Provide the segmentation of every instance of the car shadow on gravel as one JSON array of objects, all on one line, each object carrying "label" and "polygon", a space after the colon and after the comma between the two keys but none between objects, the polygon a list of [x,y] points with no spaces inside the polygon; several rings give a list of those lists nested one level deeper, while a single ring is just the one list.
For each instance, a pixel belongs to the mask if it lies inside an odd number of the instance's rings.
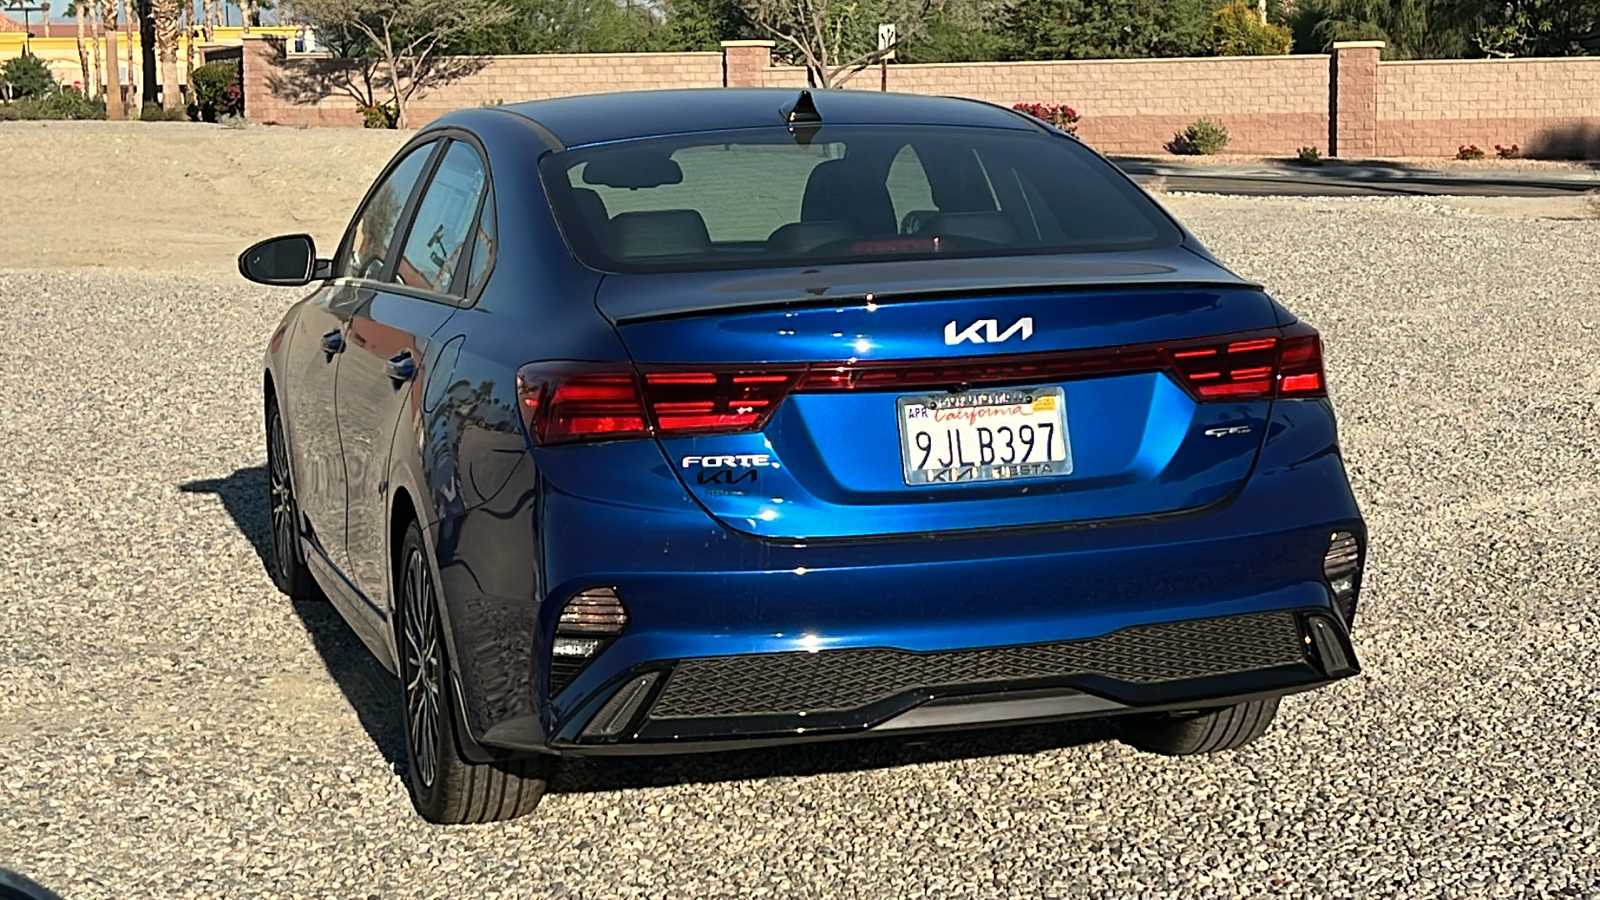
[{"label": "car shadow on gravel", "polygon": [[576,758],[565,761],[551,785],[551,793],[589,793],[686,784],[690,785],[859,772],[925,764],[1037,753],[1103,742],[1115,738],[1115,726],[1108,720],[1075,720],[1048,724],[921,735],[855,739],[746,750],[666,756]]},{"label": "car shadow on gravel", "polygon": [[[997,729],[980,729],[935,735],[909,735],[675,756],[619,757],[568,760],[551,786],[552,793],[586,793],[678,784],[698,784],[864,771],[928,763],[1011,755],[1023,755],[1105,741],[1115,736],[1114,725],[1107,720],[1080,720],[1071,722]],[[374,744],[397,772],[404,772],[405,749],[398,698],[393,677],[376,661],[330,603],[295,603],[293,607],[328,669]],[[270,565],[270,519],[266,504],[267,477],[264,465],[238,470],[226,478],[192,481],[179,486],[183,492],[217,496],[241,533],[250,541],[264,568]]]},{"label": "car shadow on gravel", "polygon": [[[376,747],[397,772],[404,771],[405,759],[404,736],[400,727],[399,693],[393,676],[379,664],[330,603],[298,602],[291,604],[328,670]],[[192,481],[179,485],[181,492],[216,495],[241,533],[249,540],[264,570],[270,579],[271,553],[271,525],[267,501],[267,473],[264,465],[237,470],[225,478]]]}]

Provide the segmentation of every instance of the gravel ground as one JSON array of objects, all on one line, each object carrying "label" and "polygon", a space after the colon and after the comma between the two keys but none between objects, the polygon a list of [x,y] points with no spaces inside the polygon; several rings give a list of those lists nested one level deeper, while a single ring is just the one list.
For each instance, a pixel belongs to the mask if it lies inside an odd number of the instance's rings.
[{"label": "gravel ground", "polygon": [[295,606],[273,591],[260,558],[266,535],[256,366],[266,334],[296,294],[246,287],[235,275],[112,268],[0,269],[0,817],[0,867],[18,868],[73,900],[142,897],[1328,897],[1600,897],[1600,649],[1594,592],[1599,573],[1600,301],[1590,270],[1600,251],[1595,221],[1506,218],[1420,200],[1258,200],[1164,197],[1218,252],[1324,330],[1352,475],[1376,542],[1356,641],[1366,673],[1323,692],[1291,698],[1264,740],[1235,753],[1179,761],[1138,754],[1091,725],[572,767],[535,815],[513,823],[441,830],[413,815],[398,776],[395,689],[326,606]]}]

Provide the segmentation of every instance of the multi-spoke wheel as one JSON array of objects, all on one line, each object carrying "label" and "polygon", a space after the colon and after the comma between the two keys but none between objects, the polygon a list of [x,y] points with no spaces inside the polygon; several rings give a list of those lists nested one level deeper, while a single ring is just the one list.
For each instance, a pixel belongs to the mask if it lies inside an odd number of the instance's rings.
[{"label": "multi-spoke wheel", "polygon": [[534,809],[544,794],[553,760],[544,756],[478,764],[465,759],[457,742],[454,694],[448,678],[449,669],[438,597],[420,526],[413,522],[407,529],[395,573],[399,666],[408,754],[408,783],[417,810],[433,823],[454,824],[512,819]]},{"label": "multi-spoke wheel", "polygon": [[270,514],[273,557],[271,568],[272,577],[278,588],[293,600],[311,600],[318,596],[317,589],[305,561],[299,541],[298,514],[288,449],[280,413],[275,402],[268,406],[267,423],[268,506]]}]

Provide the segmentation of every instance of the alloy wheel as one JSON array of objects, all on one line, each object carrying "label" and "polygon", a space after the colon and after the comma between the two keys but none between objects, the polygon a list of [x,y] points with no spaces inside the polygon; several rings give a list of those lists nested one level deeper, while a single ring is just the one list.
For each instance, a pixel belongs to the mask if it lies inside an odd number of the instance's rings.
[{"label": "alloy wheel", "polygon": [[296,517],[286,444],[280,416],[275,413],[271,416],[268,443],[269,496],[274,558],[280,574],[288,573],[296,559]]},{"label": "alloy wheel", "polygon": [[408,738],[417,776],[423,787],[431,789],[437,773],[438,759],[439,720],[443,683],[438,621],[432,579],[421,551],[413,546],[406,560],[403,587],[402,655]]}]

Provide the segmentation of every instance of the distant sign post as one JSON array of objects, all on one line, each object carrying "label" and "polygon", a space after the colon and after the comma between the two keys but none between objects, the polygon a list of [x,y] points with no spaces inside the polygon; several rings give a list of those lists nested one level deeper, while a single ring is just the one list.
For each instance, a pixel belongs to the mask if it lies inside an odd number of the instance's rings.
[{"label": "distant sign post", "polygon": [[878,49],[882,55],[880,57],[880,90],[887,92],[887,62],[895,58],[896,34],[896,26],[892,24],[880,24],[878,28]]}]

